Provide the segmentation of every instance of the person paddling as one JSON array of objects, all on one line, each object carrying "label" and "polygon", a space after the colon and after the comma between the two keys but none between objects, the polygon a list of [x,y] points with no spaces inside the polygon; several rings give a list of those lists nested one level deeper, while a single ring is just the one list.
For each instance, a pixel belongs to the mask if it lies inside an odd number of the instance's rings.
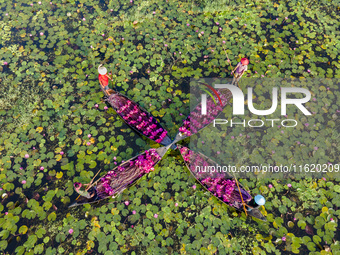
[{"label": "person paddling", "polygon": [[106,94],[110,95],[112,91],[108,86],[109,82],[109,78],[112,82],[112,78],[107,74],[107,70],[106,68],[101,65],[103,64],[99,65],[98,70],[99,75],[98,76],[99,82],[103,89]]},{"label": "person paddling", "polygon": [[262,195],[256,195],[248,204],[248,209],[246,210],[251,211],[253,209],[257,209],[261,206],[265,204],[266,200],[265,199]]},{"label": "person paddling", "polygon": [[239,81],[244,73],[245,72],[247,71],[247,67],[249,63],[249,60],[246,58],[242,58],[241,61],[240,61],[232,72],[231,74],[233,74],[235,71],[236,69],[236,72],[233,79],[232,84],[234,85],[239,82]]}]

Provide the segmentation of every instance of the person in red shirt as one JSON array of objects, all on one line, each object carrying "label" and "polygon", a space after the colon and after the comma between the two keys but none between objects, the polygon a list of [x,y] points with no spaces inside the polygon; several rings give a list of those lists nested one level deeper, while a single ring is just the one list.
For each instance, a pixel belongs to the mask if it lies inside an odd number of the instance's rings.
[{"label": "person in red shirt", "polygon": [[112,90],[108,87],[109,82],[109,78],[112,82],[112,78],[107,74],[107,70],[106,68],[101,65],[103,64],[99,65],[98,70],[99,75],[98,76],[99,82],[102,87],[104,91],[110,95]]},{"label": "person in red shirt", "polygon": [[247,71],[247,65],[249,64],[249,60],[246,58],[242,58],[241,61],[240,61],[232,72],[232,74],[236,71],[232,84],[234,85],[239,82],[243,74],[243,73]]}]

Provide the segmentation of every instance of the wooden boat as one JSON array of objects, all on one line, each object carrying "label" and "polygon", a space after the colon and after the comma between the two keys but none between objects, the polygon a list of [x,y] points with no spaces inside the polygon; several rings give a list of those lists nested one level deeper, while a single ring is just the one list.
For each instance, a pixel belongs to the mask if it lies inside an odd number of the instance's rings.
[{"label": "wooden boat", "polygon": [[[214,94],[210,96],[207,100],[207,114],[202,116],[201,111],[202,106],[201,103],[197,104],[195,108],[191,111],[188,117],[183,121],[183,125],[179,129],[179,131],[176,136],[174,140],[175,143],[180,141],[190,136],[199,132],[213,122],[221,113],[227,104],[229,104],[232,97],[232,95],[230,91],[226,89],[221,89],[215,92],[219,95],[219,98]],[[214,103],[217,102],[217,104]]]},{"label": "wooden boat", "polygon": [[201,153],[195,152],[183,146],[177,145],[179,150],[186,165],[195,179],[208,191],[222,202],[240,211],[244,211],[243,202],[248,214],[263,221],[266,221],[266,219],[262,214],[259,209],[253,206],[254,201],[252,196],[239,184],[239,189],[237,185],[235,178],[227,172],[210,171],[212,170],[211,166],[217,166],[217,163]]},{"label": "wooden boat", "polygon": [[106,100],[123,120],[129,126],[135,131],[141,135],[146,137],[162,145],[166,146],[171,144],[171,140],[167,134],[167,132],[155,118],[147,111],[126,96],[116,91],[111,89],[107,91],[101,87],[102,91],[103,91],[107,98]]},{"label": "wooden boat", "polygon": [[138,180],[151,171],[153,171],[155,167],[169,149],[170,145],[169,146],[157,148],[158,149],[150,149],[141,154],[140,154],[121,164],[110,171],[108,173],[92,184],[86,190],[82,191],[79,189],[83,186],[79,183],[74,184],[75,189],[80,195],[73,204],[68,207],[72,207],[84,204],[97,202],[104,199],[111,197],[117,197],[121,193],[127,188],[131,186]]}]

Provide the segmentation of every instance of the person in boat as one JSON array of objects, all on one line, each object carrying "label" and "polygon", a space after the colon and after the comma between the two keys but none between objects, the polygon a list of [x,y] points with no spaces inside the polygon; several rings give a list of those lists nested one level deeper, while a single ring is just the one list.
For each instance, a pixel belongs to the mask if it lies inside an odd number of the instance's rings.
[{"label": "person in boat", "polygon": [[113,90],[111,90],[108,86],[109,82],[109,78],[112,82],[112,78],[107,74],[107,70],[106,68],[101,65],[103,64],[99,65],[98,70],[99,75],[98,76],[99,82],[105,92],[109,95],[111,94]]},{"label": "person in boat", "polygon": [[236,72],[233,79],[232,84],[232,85],[236,85],[239,81],[244,73],[245,72],[247,71],[247,67],[249,63],[249,60],[246,58],[242,58],[241,61],[240,61],[232,72],[231,74],[233,74],[235,71],[236,69]]},{"label": "person in boat", "polygon": [[253,209],[257,209],[261,206],[265,204],[266,200],[265,199],[262,195],[257,195],[253,198],[254,199],[249,202],[247,210],[250,211]]}]

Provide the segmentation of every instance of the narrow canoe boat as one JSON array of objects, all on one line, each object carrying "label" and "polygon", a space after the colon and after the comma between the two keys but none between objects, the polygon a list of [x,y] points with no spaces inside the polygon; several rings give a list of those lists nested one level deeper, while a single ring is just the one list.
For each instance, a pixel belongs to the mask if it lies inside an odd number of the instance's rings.
[{"label": "narrow canoe boat", "polygon": [[266,221],[266,218],[262,214],[258,208],[254,208],[253,203],[253,198],[239,183],[240,191],[236,184],[235,178],[227,172],[208,171],[210,166],[215,166],[218,164],[201,153],[195,152],[183,146],[177,145],[180,152],[187,167],[190,171],[193,176],[204,188],[216,197],[222,202],[230,206],[235,208],[239,211],[244,211],[243,203],[244,201],[247,211],[247,213],[252,216],[261,220]]},{"label": "narrow canoe boat", "polygon": [[159,162],[168,150],[170,146],[165,147],[161,147],[156,149],[150,149],[141,154],[138,155],[123,163],[116,167],[91,185],[90,188],[86,189],[85,191],[81,191],[82,184],[78,183],[74,183],[75,190],[81,195],[75,200],[77,201],[68,207],[72,207],[77,206],[83,204],[92,203],[111,197],[117,197],[121,193],[127,188],[131,186],[138,180],[151,171],[153,171],[158,162]]},{"label": "narrow canoe boat", "polygon": [[117,113],[125,122],[128,125],[134,130],[141,135],[146,137],[162,145],[166,146],[170,144],[171,140],[167,134],[167,132],[155,118],[147,111],[126,96],[118,92],[113,90],[109,90],[110,94],[101,87],[103,92],[107,97],[106,101],[108,102]]},{"label": "narrow canoe boat", "polygon": [[221,89],[215,92],[219,95],[219,99],[214,93],[213,98],[209,97],[207,100],[206,108],[207,112],[205,115],[201,115],[201,110],[202,106],[201,103],[197,104],[195,108],[191,111],[188,117],[183,121],[183,125],[179,129],[179,131],[174,140],[174,142],[178,142],[192,135],[197,133],[204,128],[213,122],[223,110],[227,104],[230,104],[230,99],[233,97],[230,91],[226,89]]}]

